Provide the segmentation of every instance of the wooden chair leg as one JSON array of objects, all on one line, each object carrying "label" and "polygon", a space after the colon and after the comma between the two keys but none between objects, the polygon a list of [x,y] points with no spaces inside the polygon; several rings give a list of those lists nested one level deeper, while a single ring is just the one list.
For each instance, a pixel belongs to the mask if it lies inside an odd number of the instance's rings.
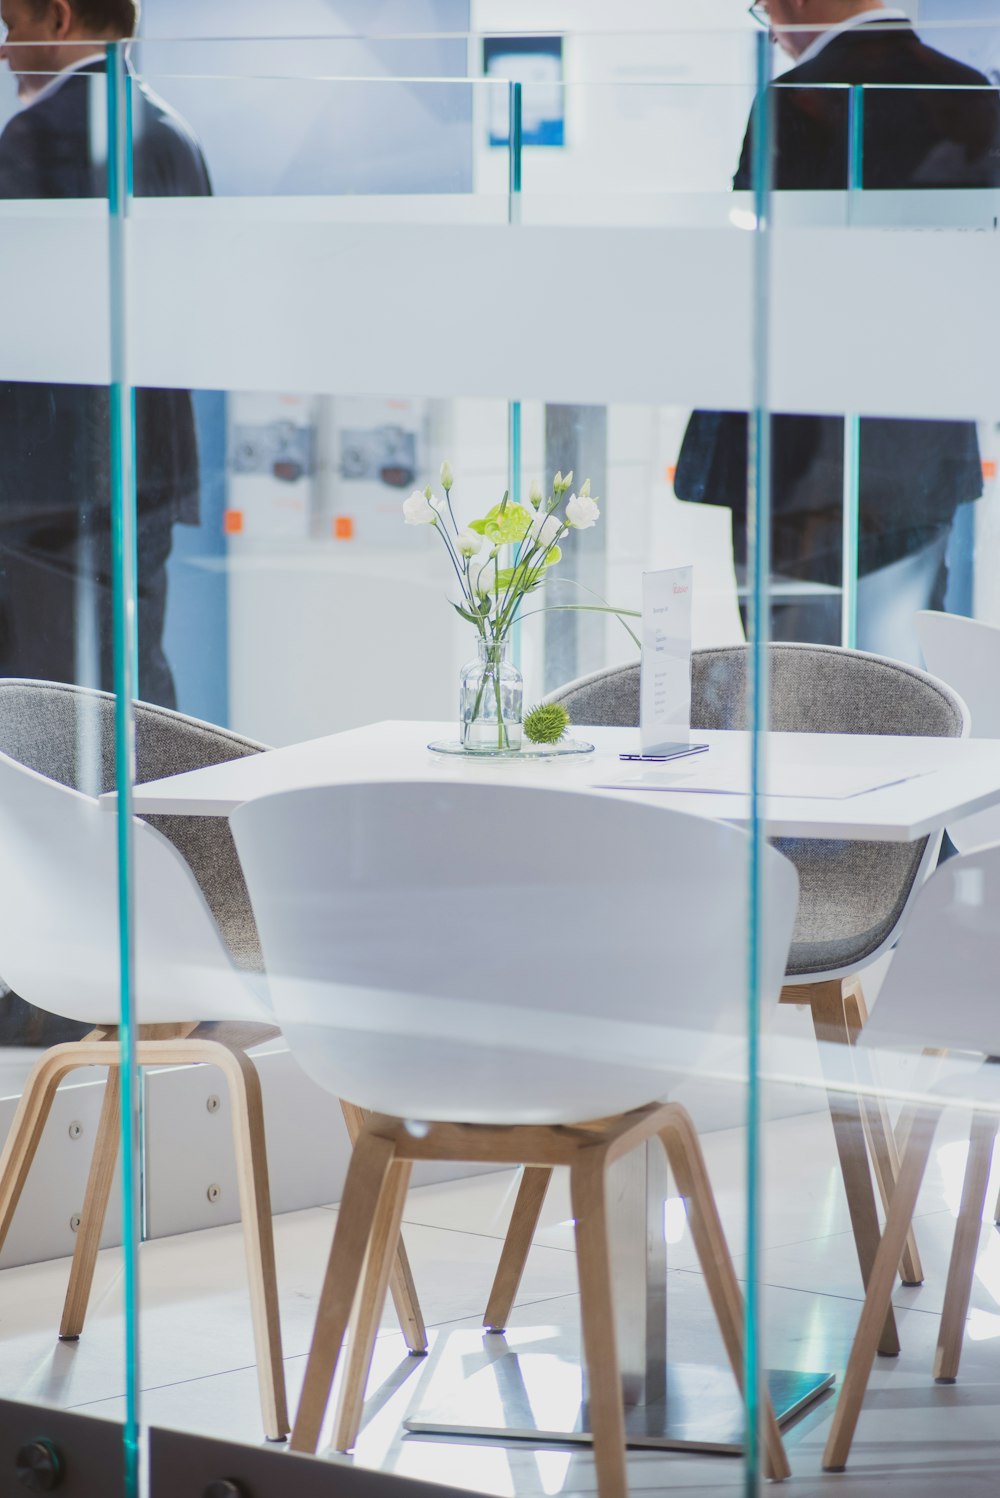
[{"label": "wooden chair leg", "polygon": [[[696,1132],[687,1114],[679,1107],[672,1121],[660,1134],[679,1192],[688,1202],[688,1219],[700,1265],[737,1384],[742,1393],[744,1385],[744,1304]],[[791,1472],[780,1431],[769,1396],[764,1392],[762,1418],[767,1477],[783,1481]]]},{"label": "wooden chair leg", "polygon": [[988,1114],[975,1114],[970,1133],[970,1145],[946,1286],[934,1367],[934,1379],[940,1383],[954,1383],[957,1377],[981,1231],[989,1175],[997,1129],[997,1118]]},{"label": "wooden chair leg", "polygon": [[302,1392],[290,1442],[291,1450],[315,1454],[334,1378],[382,1192],[395,1153],[392,1140],[364,1132],[356,1143],[347,1175],[326,1273],[324,1278]]},{"label": "wooden chair leg", "polygon": [[866,1295],[823,1457],[823,1470],[841,1471],[845,1468],[890,1299],[898,1263],[916,1204],[936,1128],[937,1115],[922,1110],[914,1119],[910,1128],[884,1233],[873,1264]]},{"label": "wooden chair leg", "polygon": [[60,1082],[68,1072],[88,1062],[76,1059],[76,1043],[51,1047],[39,1058],[28,1077],[0,1158],[0,1250],[4,1244],[33,1161]]},{"label": "wooden chair leg", "polygon": [[226,1078],[231,1104],[233,1133],[261,1401],[265,1432],[269,1440],[284,1440],[289,1430],[280,1327],[277,1281],[266,1152],[263,1109],[259,1077],[252,1060],[241,1051],[210,1042]]},{"label": "wooden chair leg", "polygon": [[574,1219],[589,1410],[599,1498],[627,1498],[627,1479],[623,1398],[616,1342],[605,1181],[606,1151],[598,1147],[581,1148],[570,1166],[570,1186]]},{"label": "wooden chair leg", "polygon": [[59,1332],[60,1340],[77,1340],[82,1332],[92,1287],[93,1277],[118,1156],[121,1117],[120,1098],[120,1070],[112,1064],[109,1069],[80,1222],[75,1245],[69,1282]]},{"label": "wooden chair leg", "polygon": [[505,1330],[523,1275],[527,1258],[538,1223],[552,1174],[551,1168],[526,1166],[523,1171],[513,1211],[484,1317],[484,1327],[490,1332],[499,1333]]},{"label": "wooden chair leg", "polygon": [[[426,1355],[428,1345],[426,1330],[408,1258],[401,1234],[399,1234],[396,1252],[391,1265],[389,1287],[398,1321],[411,1355]],[[342,1100],[341,1107],[352,1146],[356,1143],[367,1116],[366,1110]]]},{"label": "wooden chair leg", "polygon": [[398,1161],[391,1167],[375,1216],[360,1292],[356,1298],[348,1339],[348,1357],[335,1426],[334,1449],[343,1452],[353,1449],[360,1429],[365,1395],[375,1344],[400,1234],[400,1230],[412,1167],[409,1161]]},{"label": "wooden chair leg", "polygon": [[[862,1096],[863,1120],[878,1189],[884,1211],[888,1213],[892,1193],[899,1170],[899,1155],[896,1139],[884,1100],[873,1091]],[[853,978],[843,982],[843,998],[848,1031],[852,1045],[856,1045],[857,1037],[869,1017],[860,981]],[[914,1286],[923,1284],[924,1275],[914,1232],[912,1226],[902,1255],[899,1273],[903,1285]]]},{"label": "wooden chair leg", "polygon": [[[866,1144],[861,1103],[857,1095],[830,1089],[828,1098],[836,1143],[863,1282],[867,1289],[881,1234]],[[833,1043],[848,1046],[850,1041],[840,979],[785,990],[792,1002],[807,1002],[810,1008],[822,1059],[825,1045]],[[883,1356],[898,1356],[899,1344],[892,1307],[889,1302],[878,1351]]]}]

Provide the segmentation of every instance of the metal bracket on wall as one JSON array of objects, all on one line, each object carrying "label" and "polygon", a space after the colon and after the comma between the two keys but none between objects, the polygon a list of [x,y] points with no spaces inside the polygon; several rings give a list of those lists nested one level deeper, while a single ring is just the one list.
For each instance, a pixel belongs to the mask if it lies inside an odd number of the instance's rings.
[{"label": "metal bracket on wall", "polygon": [[115,1422],[36,1404],[0,1400],[0,1494],[9,1495],[55,1492],[62,1498],[124,1498],[123,1426]]},{"label": "metal bracket on wall", "polygon": [[357,1468],[347,1459],[294,1455],[279,1447],[258,1447],[229,1443],[182,1432],[153,1428],[149,1432],[150,1498],[281,1498],[326,1498],[335,1493],[337,1498],[455,1498],[462,1491],[410,1479],[391,1473]]}]

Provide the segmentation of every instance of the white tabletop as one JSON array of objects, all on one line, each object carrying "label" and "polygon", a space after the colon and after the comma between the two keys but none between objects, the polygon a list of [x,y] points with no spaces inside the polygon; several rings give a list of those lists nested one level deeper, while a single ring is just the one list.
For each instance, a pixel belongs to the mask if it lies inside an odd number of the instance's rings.
[{"label": "white tabletop", "polygon": [[[133,805],[136,813],[228,816],[241,803],[270,793],[320,784],[388,780],[471,780],[591,791],[742,824],[752,817],[748,795],[697,789],[698,785],[740,784],[749,760],[750,735],[740,732],[694,731],[691,739],[709,744],[709,752],[659,768],[619,762],[618,753],[638,751],[637,730],[573,726],[573,737],[595,743],[595,754],[521,762],[444,757],[427,750],[429,740],[455,737],[455,724],[387,721],[136,786]],[[766,782],[775,793],[790,785],[798,792],[807,769],[819,794],[769,794],[763,802],[764,819],[770,836],[911,841],[1000,802],[1000,740],[778,733],[767,735]],[[854,766],[861,783],[879,787],[848,796],[822,796]],[[607,789],[607,784],[653,774],[672,785],[669,790]]]}]

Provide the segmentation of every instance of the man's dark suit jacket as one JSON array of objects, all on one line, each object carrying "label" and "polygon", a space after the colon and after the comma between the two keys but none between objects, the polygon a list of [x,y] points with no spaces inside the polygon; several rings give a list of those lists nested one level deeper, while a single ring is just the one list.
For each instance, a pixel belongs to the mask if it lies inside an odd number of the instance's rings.
[{"label": "man's dark suit jacket", "polygon": [[[773,136],[773,185],[777,190],[847,189],[849,151],[847,90],[818,87],[823,84],[910,85],[906,88],[864,89],[862,187],[882,189],[1000,186],[1000,102],[982,74],[924,45],[907,22],[859,25],[836,35],[814,59],[788,71],[769,89]],[[860,429],[860,572],[870,572],[918,549],[943,525],[949,524],[958,505],[981,495],[982,475],[975,425],[969,422],[865,419]],[[772,562],[777,571],[818,581],[840,582],[844,423],[838,418],[778,415],[772,421]],[[683,442],[674,486],[679,498],[731,506],[734,512],[734,537],[738,561],[745,555],[747,491],[747,417],[740,413],[694,412]],[[750,189],[754,122],[751,118],[734,187]],[[872,267],[872,273],[891,275],[891,267]]]},{"label": "man's dark suit jacket", "polygon": [[[0,384],[0,545],[5,527],[51,523],[84,510],[94,513],[110,506],[108,391],[93,386]],[[0,199],[103,198],[107,192],[104,63],[97,62],[61,78],[52,92],[13,116],[0,137]],[[197,524],[199,509],[199,468],[191,394],[174,390],[139,390],[135,396],[139,514],[166,525],[178,521]],[[136,196],[202,196],[212,191],[199,146],[182,121],[140,85],[133,83],[134,123],[133,179]],[[38,307],[38,318],[46,317],[46,307]]]}]

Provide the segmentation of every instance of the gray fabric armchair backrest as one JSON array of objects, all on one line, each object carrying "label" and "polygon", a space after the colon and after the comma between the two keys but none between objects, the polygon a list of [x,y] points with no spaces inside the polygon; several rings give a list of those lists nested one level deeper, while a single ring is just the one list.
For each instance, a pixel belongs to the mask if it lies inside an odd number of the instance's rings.
[{"label": "gray fabric armchair backrest", "polygon": [[[866,653],[808,644],[774,644],[769,647],[769,728],[785,732],[881,734],[961,737],[967,718],[960,700],[939,681],[907,665]],[[774,844],[795,863],[800,879],[800,900],[787,975],[805,978],[861,964],[887,941],[903,913],[926,847],[926,839],[916,843],[853,842],[779,839]],[[736,646],[692,652],[692,729],[745,730],[749,721],[747,682],[751,647]],[[639,717],[639,663],[597,672],[568,684],[545,699],[564,705],[575,723],[597,726],[638,726]]]},{"label": "gray fabric armchair backrest", "polygon": [[[0,752],[59,783],[96,796],[115,788],[114,696],[65,684],[9,679],[0,681]],[[221,817],[148,816],[144,819],[169,839],[189,864],[236,964],[244,970],[263,971],[263,959],[249,898],[227,820]],[[136,783],[142,783],[261,752],[266,746],[181,714],[141,702],[135,704]]]}]

